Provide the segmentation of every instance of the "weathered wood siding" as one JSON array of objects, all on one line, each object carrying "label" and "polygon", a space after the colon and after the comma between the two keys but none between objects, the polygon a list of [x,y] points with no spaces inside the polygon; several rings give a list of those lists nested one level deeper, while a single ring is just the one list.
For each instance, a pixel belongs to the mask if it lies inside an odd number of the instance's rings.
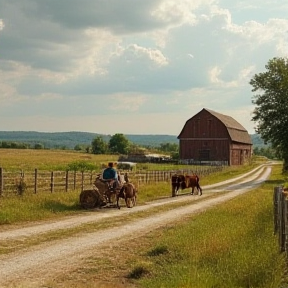
[{"label": "weathered wood siding", "polygon": [[228,139],[197,139],[193,140],[186,140],[180,141],[180,151],[181,159],[193,159],[199,161],[229,161],[229,143]]}]

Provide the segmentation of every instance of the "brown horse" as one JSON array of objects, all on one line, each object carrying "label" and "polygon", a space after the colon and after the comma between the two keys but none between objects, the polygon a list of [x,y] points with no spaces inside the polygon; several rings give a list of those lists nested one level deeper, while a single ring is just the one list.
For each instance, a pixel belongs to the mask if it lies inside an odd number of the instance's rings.
[{"label": "brown horse", "polygon": [[171,177],[172,182],[173,196],[174,194],[177,196],[180,189],[183,190],[186,188],[192,188],[191,193],[193,196],[195,187],[196,187],[200,196],[202,195],[202,189],[200,186],[199,182],[199,178],[196,174],[192,175],[178,175],[176,174]]},{"label": "brown horse", "polygon": [[125,200],[126,206],[127,208],[131,208],[136,205],[137,191],[137,189],[132,183],[128,182],[129,183],[124,183],[122,188],[121,188],[120,192],[116,194],[117,203],[116,205],[120,210],[119,199],[122,198]]}]

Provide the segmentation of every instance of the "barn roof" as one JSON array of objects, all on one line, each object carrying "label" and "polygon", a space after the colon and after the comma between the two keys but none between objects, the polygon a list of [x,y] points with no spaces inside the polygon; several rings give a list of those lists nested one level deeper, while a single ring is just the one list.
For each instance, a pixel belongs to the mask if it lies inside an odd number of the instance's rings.
[{"label": "barn roof", "polygon": [[230,116],[219,113],[209,109],[203,109],[207,111],[214,116],[222,122],[227,128],[227,129],[232,141],[249,144],[252,144],[251,138],[246,129],[238,122],[233,118]]},{"label": "barn roof", "polygon": [[233,118],[230,116],[219,113],[209,109],[203,108],[202,112],[204,110],[205,110],[222,122],[226,127],[229,135],[232,141],[237,142],[248,144],[252,144],[251,138],[246,129],[238,122]]}]

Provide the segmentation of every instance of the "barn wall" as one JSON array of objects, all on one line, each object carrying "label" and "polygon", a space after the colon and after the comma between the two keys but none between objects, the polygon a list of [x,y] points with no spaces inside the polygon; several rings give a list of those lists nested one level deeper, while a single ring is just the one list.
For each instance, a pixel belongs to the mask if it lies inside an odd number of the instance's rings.
[{"label": "barn wall", "polygon": [[251,156],[251,152],[252,146],[239,143],[232,143],[230,149],[230,153],[231,165],[242,165],[249,160]]},{"label": "barn wall", "polygon": [[192,159],[198,161],[229,161],[230,154],[229,151],[229,147],[230,147],[228,139],[210,139],[200,139],[180,140],[181,159]]}]

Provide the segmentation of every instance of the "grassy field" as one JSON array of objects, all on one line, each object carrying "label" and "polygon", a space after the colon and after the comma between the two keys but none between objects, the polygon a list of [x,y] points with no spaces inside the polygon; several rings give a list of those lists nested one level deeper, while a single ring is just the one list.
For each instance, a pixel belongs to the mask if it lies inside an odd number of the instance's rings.
[{"label": "grassy field", "polygon": [[[287,179],[281,173],[281,163],[273,167],[272,174],[269,180],[259,188],[220,205],[196,216],[187,217],[182,221],[150,233],[146,236],[131,242],[122,244],[112,254],[100,259],[95,256],[88,259],[83,267],[56,279],[51,283],[47,283],[47,287],[96,287],[92,284],[99,279],[113,279],[117,281],[135,285],[134,287],[192,288],[272,288],[287,287],[284,272],[286,268],[286,260],[284,254],[279,253],[278,239],[273,233],[273,187],[282,184],[287,186]],[[41,220],[61,217],[67,215],[73,215],[84,212],[79,208],[79,191],[66,193],[24,195],[10,198],[0,197],[0,224],[20,224],[27,221]],[[18,153],[18,157],[6,157],[1,164],[5,162],[5,166],[19,169],[17,164],[21,163],[28,168],[35,169],[34,164],[42,163],[42,167],[57,167],[84,157],[94,157],[92,161],[99,162],[114,161],[113,156],[103,156],[89,155],[66,151],[50,151],[44,155],[43,151],[32,151],[21,150],[24,154]],[[138,196],[138,203],[158,198],[171,196],[170,183],[161,183],[142,186]],[[201,178],[201,185],[211,184],[228,179],[253,169],[257,163],[241,167],[228,167],[221,172]]]}]

